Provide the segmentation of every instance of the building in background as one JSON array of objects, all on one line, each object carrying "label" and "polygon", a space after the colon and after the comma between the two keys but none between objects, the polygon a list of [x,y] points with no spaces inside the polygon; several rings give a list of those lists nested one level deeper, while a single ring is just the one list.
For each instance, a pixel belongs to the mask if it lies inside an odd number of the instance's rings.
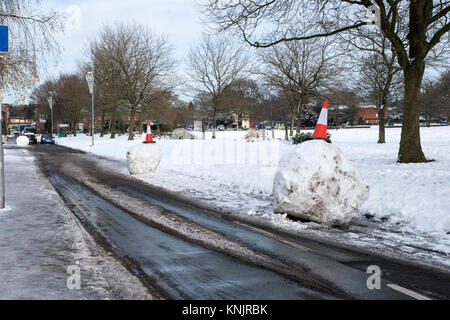
[{"label": "building in background", "polygon": [[2,104],[2,134],[8,135],[23,132],[27,128],[36,128],[36,121],[35,108],[32,106],[14,106],[7,104]]},{"label": "building in background", "polygon": [[[379,123],[379,119],[378,112],[376,107],[372,105],[360,105],[359,108],[358,112],[356,116],[356,123],[362,125],[378,125]],[[389,119],[388,112],[388,110],[386,110],[385,115],[385,122],[387,123]]]}]

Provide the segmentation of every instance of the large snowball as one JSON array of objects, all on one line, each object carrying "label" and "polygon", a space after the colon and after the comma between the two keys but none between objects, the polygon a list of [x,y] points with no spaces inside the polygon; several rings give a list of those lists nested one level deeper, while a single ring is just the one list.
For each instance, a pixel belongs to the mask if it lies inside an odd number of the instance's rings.
[{"label": "large snowball", "polygon": [[29,138],[26,136],[19,136],[16,140],[16,144],[19,146],[23,147],[24,146],[28,146],[29,144]]},{"label": "large snowball", "polygon": [[146,175],[154,173],[158,167],[160,163],[161,159],[161,152],[158,144],[143,144],[134,147],[130,149],[127,155],[128,165],[129,172],[133,175]]},{"label": "large snowball", "polygon": [[195,139],[195,136],[191,134],[188,130],[181,128],[177,128],[179,129],[175,129],[171,136],[171,139],[174,140]]},{"label": "large snowball", "polygon": [[275,213],[286,213],[299,218],[328,225],[347,225],[354,216],[358,214],[361,205],[368,198],[369,187],[362,179],[343,156],[339,149],[332,145],[320,140],[313,140],[299,145],[294,151],[286,155],[281,159],[279,168],[274,181]]}]

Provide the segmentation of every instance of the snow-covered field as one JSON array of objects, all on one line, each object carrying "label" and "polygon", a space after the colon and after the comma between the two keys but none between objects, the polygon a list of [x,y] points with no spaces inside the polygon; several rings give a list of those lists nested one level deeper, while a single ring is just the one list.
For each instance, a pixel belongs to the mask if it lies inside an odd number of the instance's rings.
[{"label": "snow-covered field", "polygon": [[[426,164],[396,164],[401,129],[387,129],[387,145],[377,145],[378,128],[374,127],[370,129],[348,129],[331,131],[333,143],[340,148],[344,155],[354,166],[370,187],[370,196],[359,214],[373,216],[389,224],[399,226],[408,231],[435,232],[445,234],[450,232],[450,133],[450,127],[421,128],[422,144],[427,157],[437,161]],[[284,132],[278,131],[276,135],[277,139],[264,141],[261,139],[250,142],[244,140],[245,132],[218,132],[218,140],[212,140],[209,133],[206,141],[198,140],[173,141],[168,139],[158,140],[162,153],[162,162],[156,174],[141,179],[156,185],[207,201],[211,201],[216,205],[240,210],[245,213],[256,214],[260,213],[271,214],[273,181],[280,157],[292,150],[295,146],[283,140]],[[133,145],[142,143],[143,137],[137,137],[136,141],[128,141],[125,135],[114,140],[96,137],[96,146],[90,147],[90,137],[82,136],[57,139],[56,143],[117,160],[125,160],[127,152]],[[118,169],[122,172],[126,172],[126,165]],[[195,133],[200,139],[201,133]]]}]

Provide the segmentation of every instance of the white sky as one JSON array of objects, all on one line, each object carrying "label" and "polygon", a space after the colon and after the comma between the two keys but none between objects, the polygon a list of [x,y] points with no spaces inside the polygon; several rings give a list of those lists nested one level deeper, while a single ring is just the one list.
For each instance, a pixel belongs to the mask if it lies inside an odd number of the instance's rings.
[{"label": "white sky", "polygon": [[[89,39],[95,38],[103,25],[119,21],[128,22],[135,22],[149,26],[154,32],[168,36],[174,55],[178,62],[179,69],[183,69],[183,63],[187,54],[189,47],[199,41],[201,34],[205,30],[200,21],[200,15],[195,9],[193,0],[42,0],[42,8],[52,8],[57,11],[66,13],[73,17],[71,26],[65,33],[56,37],[63,50],[62,54],[56,62],[50,61],[41,73],[42,82],[48,79],[55,78],[61,73],[66,73],[76,71],[78,61],[85,60],[84,52]],[[15,102],[10,98],[4,98],[10,102]]]},{"label": "white sky", "polygon": [[[41,72],[41,82],[56,78],[62,73],[68,73],[76,71],[78,62],[86,60],[84,52],[89,40],[95,38],[104,25],[119,22],[135,22],[149,26],[155,33],[167,35],[178,63],[177,69],[179,74],[183,73],[185,59],[189,48],[199,42],[202,32],[207,30],[201,23],[201,16],[194,7],[194,0],[42,0],[42,6],[44,10],[51,8],[57,11],[65,13],[73,17],[72,22],[65,34],[60,34],[56,37],[62,47],[62,53],[56,62],[50,61]],[[5,92],[4,103],[16,103],[15,99]],[[179,92],[183,98],[188,98],[183,93]]]}]

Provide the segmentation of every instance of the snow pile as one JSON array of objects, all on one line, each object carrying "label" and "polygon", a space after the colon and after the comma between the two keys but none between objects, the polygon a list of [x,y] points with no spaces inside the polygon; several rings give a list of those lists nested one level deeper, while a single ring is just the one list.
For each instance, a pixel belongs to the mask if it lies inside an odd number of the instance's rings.
[{"label": "snow pile", "polygon": [[274,213],[286,213],[296,217],[329,225],[348,225],[352,218],[357,215],[362,204],[367,199],[369,192],[369,187],[343,157],[342,153],[332,145],[320,140],[306,142],[300,145],[281,159],[279,168],[274,180],[274,198],[275,204]]},{"label": "snow pile", "polygon": [[254,129],[250,129],[246,135],[245,135],[244,139],[248,141],[253,141],[254,139],[258,139],[259,137],[259,133]]},{"label": "snow pile", "polygon": [[28,146],[29,144],[29,138],[25,136],[19,136],[16,140],[16,144],[21,147]]},{"label": "snow pile", "polygon": [[2,213],[3,214],[8,212],[11,211],[11,207],[10,209],[7,205],[4,209],[0,209],[0,217]]},{"label": "snow pile", "polygon": [[154,173],[158,167],[160,163],[161,159],[161,152],[159,146],[156,144],[142,144],[134,147],[129,150],[127,155],[128,165],[129,172],[134,175],[146,175]]},{"label": "snow pile", "polygon": [[171,139],[175,140],[194,139],[195,139],[195,136],[191,134],[188,130],[181,128],[177,128],[179,129],[175,129],[171,136]]}]

